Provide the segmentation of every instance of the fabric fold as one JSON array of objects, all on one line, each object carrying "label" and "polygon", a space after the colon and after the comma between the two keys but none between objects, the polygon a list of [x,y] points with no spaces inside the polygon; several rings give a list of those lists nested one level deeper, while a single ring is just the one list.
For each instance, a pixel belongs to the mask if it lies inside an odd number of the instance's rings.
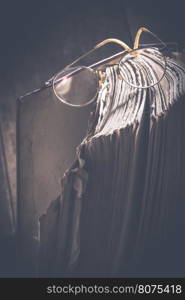
[{"label": "fabric fold", "polygon": [[[42,273],[83,276],[127,276],[131,274],[163,274],[167,272],[182,272],[185,265],[182,261],[185,244],[183,236],[185,225],[184,217],[185,205],[185,188],[183,182],[185,171],[184,157],[185,111],[185,65],[166,56],[166,73],[163,79],[156,85],[148,89],[140,89],[129,86],[118,74],[116,65],[106,68],[106,78],[99,93],[95,107],[91,114],[87,135],[77,149],[76,160],[69,170],[65,174],[62,180],[62,192],[59,198],[53,202],[41,220],[40,269]],[[143,71],[143,76],[137,77],[134,61],[129,66],[133,82],[145,80],[146,74],[155,80],[161,66],[160,59],[153,54],[152,62],[146,59]]]}]

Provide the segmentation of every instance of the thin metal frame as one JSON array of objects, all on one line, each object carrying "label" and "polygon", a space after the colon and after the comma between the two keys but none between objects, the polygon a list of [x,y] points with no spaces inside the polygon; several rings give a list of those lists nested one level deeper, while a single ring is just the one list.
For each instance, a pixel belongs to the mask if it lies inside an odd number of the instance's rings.
[{"label": "thin metal frame", "polygon": [[[164,47],[159,51],[162,51],[167,48],[167,44],[160,39],[159,37],[149,30],[144,27],[141,27],[137,32],[135,37],[133,49],[128,46],[127,44],[122,41],[118,39],[110,38],[103,41],[99,43],[93,48],[92,49],[73,61],[73,62],[67,65],[64,69],[60,71],[45,82],[43,86],[37,89],[35,89],[23,95],[18,98],[19,101],[23,101],[24,98],[33,94],[35,94],[47,88],[52,87],[53,87],[53,82],[57,75],[62,72],[67,70],[74,65],[79,61],[94,51],[109,43],[115,43],[119,45],[123,48],[124,48],[124,51],[118,53],[86,67],[94,70],[97,71],[97,75],[99,76],[98,70],[101,69],[98,67],[107,67],[108,65],[115,64],[126,54],[131,52],[135,55],[138,55],[137,50],[143,49],[149,47],[139,47],[139,43],[141,35],[143,32],[147,32],[154,36]],[[96,96],[95,99],[93,97],[93,101],[89,101],[87,104],[77,105],[72,105],[64,101],[63,101],[66,105],[80,107],[86,106],[93,102],[96,99]],[[75,73],[73,71],[72,75],[76,74],[76,72],[80,72],[78,68]],[[148,88],[152,86],[147,86],[149,87],[145,87],[143,88]],[[68,77],[71,75],[69,74],[66,76]],[[141,88],[136,86],[135,86],[137,88]],[[158,82],[154,84],[156,85]],[[57,96],[56,94],[55,92],[55,96]],[[101,76],[100,79],[101,81]]]}]

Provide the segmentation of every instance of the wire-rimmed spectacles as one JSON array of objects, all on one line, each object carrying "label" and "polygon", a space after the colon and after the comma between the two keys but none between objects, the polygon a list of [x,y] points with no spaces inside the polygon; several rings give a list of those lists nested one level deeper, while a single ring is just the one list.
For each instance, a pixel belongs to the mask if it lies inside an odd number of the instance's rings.
[{"label": "wire-rimmed spectacles", "polygon": [[[152,32],[142,26],[137,32],[135,37],[133,49],[131,48],[125,43],[120,40],[111,38],[103,41],[68,65],[61,71],[45,82],[44,86],[20,97],[19,100],[21,100],[26,96],[36,93],[51,86],[55,95],[60,101],[70,106],[77,107],[83,107],[88,105],[95,101],[105,78],[103,70],[111,66],[117,66],[117,70],[119,77],[129,85],[134,88],[144,89],[152,87],[158,84],[164,76],[166,72],[166,59],[162,52],[168,46]],[[112,56],[95,63],[89,66],[75,66],[75,64],[88,55],[108,43],[115,43],[121,46],[124,50]],[[139,46],[140,37],[142,32],[147,32],[152,35],[160,42],[158,47]],[[150,76],[148,68],[154,61],[154,56],[155,58],[156,76]]]}]

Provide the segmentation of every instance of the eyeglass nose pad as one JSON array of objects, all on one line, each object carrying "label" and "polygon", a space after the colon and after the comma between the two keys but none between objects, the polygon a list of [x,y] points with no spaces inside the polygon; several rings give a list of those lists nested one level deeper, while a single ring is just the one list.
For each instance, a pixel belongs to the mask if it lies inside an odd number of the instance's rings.
[{"label": "eyeglass nose pad", "polygon": [[100,70],[99,70],[97,71],[96,72],[96,73],[99,79],[99,89],[101,87],[105,80],[106,76],[105,72],[104,72]]}]

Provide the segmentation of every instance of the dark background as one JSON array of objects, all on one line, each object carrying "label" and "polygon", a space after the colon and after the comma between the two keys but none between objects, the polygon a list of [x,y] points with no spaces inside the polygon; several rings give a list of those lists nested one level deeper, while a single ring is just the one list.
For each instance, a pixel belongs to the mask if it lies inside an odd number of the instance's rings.
[{"label": "dark background", "polygon": [[[184,1],[140,1],[110,0],[89,1],[85,0],[19,1],[8,1],[1,1],[0,12],[0,131],[0,187],[0,240],[1,244],[0,263],[0,275],[9,276],[17,272],[27,276],[35,273],[35,259],[37,227],[37,219],[47,208],[50,202],[57,197],[60,192],[60,180],[64,172],[69,166],[74,158],[75,148],[85,135],[89,113],[92,107],[81,109],[68,108],[63,104],[56,101],[51,90],[45,91],[38,95],[30,98],[21,106],[20,123],[20,148],[21,178],[19,186],[19,253],[21,253],[21,264],[15,267],[15,245],[16,215],[16,125],[16,98],[30,90],[40,86],[46,80],[74,59],[90,49],[97,43],[109,37],[119,38],[131,46],[135,33],[139,27],[144,26],[151,30],[166,42],[178,42],[180,51],[185,47],[185,34]],[[92,56],[89,62],[106,56],[121,49],[112,45],[108,45]]]}]

